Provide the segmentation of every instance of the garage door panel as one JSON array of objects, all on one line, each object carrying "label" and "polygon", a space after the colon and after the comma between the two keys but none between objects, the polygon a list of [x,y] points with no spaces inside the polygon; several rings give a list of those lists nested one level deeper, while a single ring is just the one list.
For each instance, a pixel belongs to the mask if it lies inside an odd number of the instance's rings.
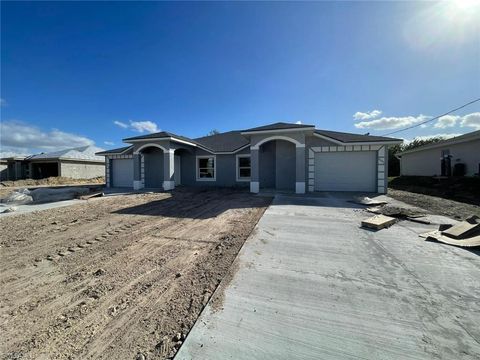
[{"label": "garage door panel", "polygon": [[355,191],[376,192],[376,152],[372,151],[365,151],[363,152],[337,152],[315,153],[315,191]]},{"label": "garage door panel", "polygon": [[133,159],[112,159],[112,183],[113,187],[133,187]]}]

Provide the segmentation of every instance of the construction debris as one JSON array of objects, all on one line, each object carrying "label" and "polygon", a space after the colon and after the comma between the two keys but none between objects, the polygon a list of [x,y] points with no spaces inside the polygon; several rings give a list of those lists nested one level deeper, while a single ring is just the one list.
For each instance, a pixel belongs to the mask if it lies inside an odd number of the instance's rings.
[{"label": "construction debris", "polygon": [[379,230],[390,226],[394,224],[397,220],[395,218],[383,215],[376,215],[372,217],[365,220],[361,222],[362,227],[371,228],[369,229]]},{"label": "construction debris", "polygon": [[103,197],[104,195],[105,194],[101,191],[97,192],[95,192],[85,195],[79,196],[79,199],[83,200],[87,200],[91,198],[98,197]]},{"label": "construction debris", "polygon": [[45,203],[52,202],[75,199],[76,198],[88,199],[93,197],[104,196],[103,192],[97,192],[89,194],[91,190],[86,187],[72,187],[50,188],[45,187],[43,188],[38,188],[33,190],[25,189],[19,189],[14,191],[0,201],[2,203],[10,205],[26,205],[38,203]]},{"label": "construction debris", "polygon": [[366,210],[372,213],[395,217],[400,218],[417,218],[425,216],[427,214],[419,209],[408,207],[404,207],[396,206],[388,204],[384,204],[386,205],[367,208]]},{"label": "construction debris", "polygon": [[88,194],[90,190],[88,188],[80,187],[72,187],[66,188],[39,188],[31,191],[30,193],[35,203],[40,203],[53,202],[73,199],[79,196]]},{"label": "construction debris", "polygon": [[3,210],[0,211],[0,213],[9,213],[14,212],[18,209],[17,208],[16,206],[10,206],[12,207],[8,207]]},{"label": "construction debris", "polygon": [[21,189],[14,191],[0,201],[2,203],[7,204],[22,205],[32,203],[33,201],[30,190],[26,189]]},{"label": "construction debris", "polygon": [[443,231],[442,233],[449,237],[457,239],[463,239],[473,236],[471,234],[480,233],[480,218],[474,215]]},{"label": "construction debris", "polygon": [[419,236],[424,238],[428,241],[436,241],[460,247],[469,247],[480,246],[480,218],[474,215],[452,226],[440,226],[439,229],[431,232],[420,234]]},{"label": "construction debris", "polygon": [[351,202],[364,205],[374,206],[387,204],[387,202],[385,201],[381,201],[372,199],[368,197],[360,196],[356,197],[355,196]]}]

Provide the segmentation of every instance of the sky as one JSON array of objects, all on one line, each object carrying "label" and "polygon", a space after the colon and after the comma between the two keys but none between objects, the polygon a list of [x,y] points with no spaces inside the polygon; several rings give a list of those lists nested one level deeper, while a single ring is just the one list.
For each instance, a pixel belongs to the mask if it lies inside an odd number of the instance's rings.
[{"label": "sky", "polygon": [[[80,2],[1,2],[1,25],[0,148],[1,156],[42,152],[92,144],[105,149],[124,146],[122,138],[164,130],[193,138],[203,136],[213,129],[221,131],[238,130],[280,121],[312,124],[321,129],[383,135],[429,119],[480,97],[480,2],[462,0],[455,2]],[[453,136],[480,129],[480,101],[451,115],[393,136],[408,140],[436,135]]]}]

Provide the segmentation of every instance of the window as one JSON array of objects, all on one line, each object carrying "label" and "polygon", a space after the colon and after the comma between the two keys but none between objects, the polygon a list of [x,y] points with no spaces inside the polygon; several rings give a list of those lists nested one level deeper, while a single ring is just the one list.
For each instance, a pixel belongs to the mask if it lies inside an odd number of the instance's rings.
[{"label": "window", "polygon": [[249,181],[251,176],[251,160],[250,155],[237,155],[237,160],[236,164],[237,168],[237,181]]},{"label": "window", "polygon": [[215,165],[216,161],[215,156],[198,156],[196,164],[197,170],[197,181],[215,181],[216,177]]}]

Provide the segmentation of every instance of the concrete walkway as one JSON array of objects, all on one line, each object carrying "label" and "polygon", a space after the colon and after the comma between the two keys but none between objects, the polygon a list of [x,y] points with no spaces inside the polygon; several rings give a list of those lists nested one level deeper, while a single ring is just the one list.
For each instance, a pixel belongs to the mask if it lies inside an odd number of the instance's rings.
[{"label": "concrete walkway", "polygon": [[376,233],[359,228],[360,221],[370,216],[346,201],[346,197],[325,195],[314,199],[278,195],[259,223],[256,231],[247,241],[236,260],[234,278],[222,289],[218,289],[191,331],[175,359],[246,359],[480,359],[480,253],[422,240],[416,235],[435,227],[405,221]]}]

